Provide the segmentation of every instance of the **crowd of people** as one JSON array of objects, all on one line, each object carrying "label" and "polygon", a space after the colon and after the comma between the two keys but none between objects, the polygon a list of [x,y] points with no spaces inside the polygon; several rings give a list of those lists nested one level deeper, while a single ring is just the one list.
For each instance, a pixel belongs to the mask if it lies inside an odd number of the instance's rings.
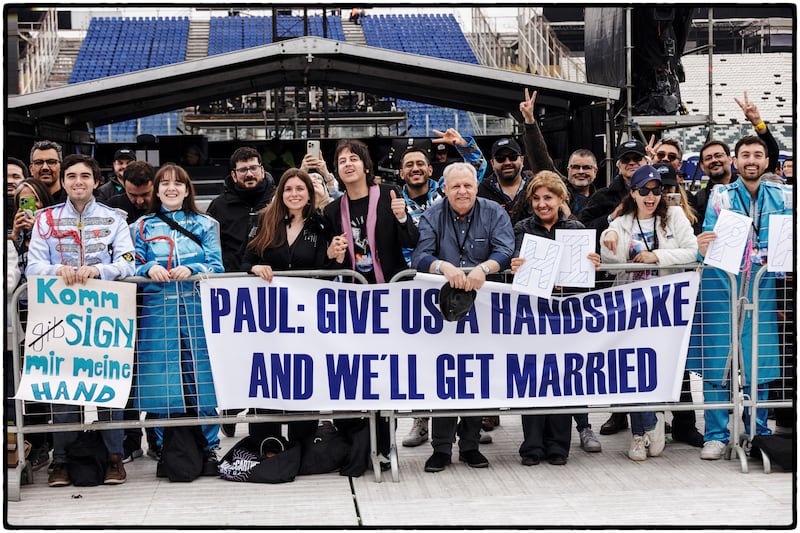
[{"label": "crowd of people", "polygon": [[[7,158],[8,292],[32,275],[59,275],[68,286],[91,279],[114,280],[136,275],[150,280],[140,284],[137,349],[133,392],[127,409],[98,409],[100,420],[117,420],[182,416],[217,417],[217,406],[196,287],[190,276],[203,273],[244,272],[270,282],[280,271],[343,268],[361,273],[371,284],[385,283],[407,268],[442,275],[453,290],[479,291],[489,277],[521,267],[520,248],[525,234],[554,239],[556,230],[596,228],[598,248],[587,257],[597,267],[604,263],[643,263],[643,270],[619,273],[608,284],[662,275],[669,266],[702,261],[715,237],[714,226],[721,210],[728,209],[753,218],[749,253],[744,257],[739,289],[752,298],[751,273],[766,264],[770,215],[791,214],[791,159],[782,166],[786,180],[774,179],[777,145],[752,101],[738,102],[757,134],[740,139],[733,148],[712,139],[700,149],[700,165],[710,183],[696,194],[686,192],[680,170],[682,146],[672,139],[626,140],[615,149],[616,173],[606,188],[595,188],[599,163],[591,151],[579,148],[570,155],[564,176],[555,166],[534,116],[536,93],[526,93],[519,107],[524,120],[523,146],[511,136],[496,140],[487,160],[474,140],[453,129],[435,132],[433,153],[411,146],[400,158],[401,187],[378,182],[368,147],[359,140],[341,139],[332,155],[336,173],[330,172],[324,159],[309,154],[275,181],[256,149],[244,146],[233,151],[223,191],[201,214],[190,175],[182,166],[169,162],[156,169],[125,147],[114,154],[114,175],[103,185],[99,163],[85,154],[63,155],[59,144],[49,141],[34,142],[28,166],[18,159]],[[661,454],[666,434],[701,449],[701,459],[720,459],[730,442],[727,409],[705,411],[705,433],[698,432],[694,410],[675,411],[669,429],[662,411],[615,413],[599,429],[601,436],[631,429],[630,460],[641,461]],[[458,442],[459,460],[476,469],[490,465],[479,446],[491,442],[490,432],[500,421],[495,417],[416,418],[402,445],[419,446],[431,438],[432,454],[423,467],[428,472],[442,471],[451,463],[453,443]],[[699,297],[680,400],[691,402],[688,370],[703,375],[705,401],[718,402],[731,392],[723,353],[733,324],[709,320],[724,302]],[[574,417],[582,449],[596,453],[603,449],[586,415],[523,415],[523,441],[518,451],[522,465],[567,464]],[[77,437],[77,431],[36,434],[35,426],[50,419],[57,423],[79,422],[82,410],[74,406],[31,403],[25,414],[34,469],[50,465],[49,486],[70,485],[66,450]],[[140,427],[101,431],[108,454],[105,484],[125,482],[125,463],[142,455]],[[769,339],[764,371],[758,375],[757,397],[766,400],[772,382],[793,379],[788,343],[779,341],[778,320],[758,331]],[[204,424],[204,475],[216,475],[219,431],[234,437],[235,425]],[[437,146],[452,146],[463,160],[447,163],[440,177],[433,172]],[[288,423],[288,438],[299,443],[316,431],[316,420]],[[147,432],[148,455],[159,461],[164,440],[162,429]],[[387,458],[392,428],[379,416],[377,451]],[[729,290],[727,279],[705,268],[701,289]],[[281,423],[251,423],[249,432],[262,437],[282,434]],[[335,420],[339,429],[350,434],[369,423],[362,419]],[[757,435],[770,435],[766,409],[757,409]],[[763,313],[789,313],[772,298],[763,298]],[[775,412],[779,428],[793,431],[793,416]],[[743,339],[746,379],[752,344]],[[773,278],[762,291],[779,290]]]}]

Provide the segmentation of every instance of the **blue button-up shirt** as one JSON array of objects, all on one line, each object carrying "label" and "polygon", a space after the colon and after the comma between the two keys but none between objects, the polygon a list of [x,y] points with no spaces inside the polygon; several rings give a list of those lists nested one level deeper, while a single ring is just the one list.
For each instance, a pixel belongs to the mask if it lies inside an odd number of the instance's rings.
[{"label": "blue button-up shirt", "polygon": [[420,240],[412,255],[412,268],[422,272],[428,272],[431,264],[437,260],[444,260],[458,267],[471,267],[490,259],[495,260],[500,266],[501,271],[509,267],[514,248],[514,236],[510,218],[503,208],[495,202],[481,198],[476,198],[476,203],[463,219],[453,211],[447,200],[438,202],[427,209],[419,219]]}]

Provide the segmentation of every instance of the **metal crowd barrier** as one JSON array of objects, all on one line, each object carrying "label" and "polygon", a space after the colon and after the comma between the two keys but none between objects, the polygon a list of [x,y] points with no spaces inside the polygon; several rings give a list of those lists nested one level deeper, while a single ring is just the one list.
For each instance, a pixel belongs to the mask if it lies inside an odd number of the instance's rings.
[{"label": "metal crowd barrier", "polygon": [[[749,280],[753,285],[753,301],[744,303],[744,311],[752,314],[752,353],[759,354],[751,360],[751,383],[757,383],[760,372],[770,372],[779,376],[769,383],[769,397],[765,400],[760,400],[756,394],[745,395],[742,402],[743,408],[747,408],[752,413],[759,409],[772,409],[776,414],[776,424],[783,418],[794,420],[794,378],[796,366],[794,313],[796,305],[795,296],[794,277],[792,273],[778,273],[768,272],[766,268],[762,268]],[[750,416],[750,422],[744,433],[740,437],[740,443],[749,453],[752,441],[758,434],[756,416]],[[761,457],[765,474],[771,472],[770,458],[762,450]]]},{"label": "metal crowd barrier", "polygon": [[[743,434],[741,429],[744,398],[742,389],[744,385],[740,380],[740,357],[731,357],[729,364],[731,375],[737,376],[733,386],[729,386],[727,402],[705,403],[701,397],[700,402],[673,402],[657,404],[620,404],[590,407],[538,408],[524,408],[435,410],[382,410],[380,415],[390,417],[390,427],[394,427],[396,418],[404,417],[433,417],[478,416],[597,413],[623,413],[658,410],[678,411],[724,409],[733,411],[732,420],[731,443],[725,453],[725,458],[730,459],[734,455],[740,459],[742,472],[747,472],[747,450],[743,445],[743,437],[736,438]],[[721,295],[715,290],[705,290],[701,281],[698,298],[702,296],[723,303],[729,312],[720,316],[701,316],[699,320],[721,320],[733,325],[738,323],[738,303],[736,278],[730,274],[720,271],[726,278],[733,290]],[[624,264],[603,264],[597,271],[612,274],[619,272],[629,272],[653,269],[653,265],[634,263]],[[399,482],[399,468],[398,449],[394,432],[391,435],[391,447],[390,454],[392,481]],[[675,273],[690,270],[702,271],[704,267],[696,263],[657,269]],[[730,346],[729,354],[739,354],[739,336],[733,329],[725,340]],[[417,273],[412,268],[399,273],[389,281],[393,282],[412,278]],[[489,279],[511,283],[513,275],[508,271],[490,275]],[[557,288],[553,292],[553,296],[566,297],[576,293]],[[614,280],[601,280],[598,275],[598,287],[610,285]],[[467,273],[472,268],[463,268]],[[684,380],[683,385],[691,385]]]},{"label": "metal crowd barrier", "polygon": [[[16,425],[7,426],[9,433],[15,433],[20,445],[16,467],[7,466],[7,492],[9,500],[19,500],[20,485],[33,479],[31,466],[24,456],[22,444],[26,432],[44,433],[67,430],[161,427],[183,425],[264,422],[285,422],[299,420],[369,417],[370,424],[372,465],[376,482],[382,481],[377,446],[377,431],[375,413],[389,418],[389,427],[394,428],[398,417],[483,416],[566,413],[623,412],[658,410],[670,411],[724,409],[733,411],[731,444],[726,453],[727,460],[734,454],[740,459],[743,472],[747,472],[747,454],[755,429],[753,420],[748,431],[741,431],[744,408],[792,408],[793,356],[784,351],[793,344],[790,332],[779,341],[784,352],[780,372],[786,380],[775,386],[777,396],[764,403],[744,395],[741,369],[739,340],[742,332],[732,326],[724,339],[730,346],[728,362],[732,378],[727,401],[715,403],[693,402],[674,402],[644,405],[614,405],[587,407],[518,408],[459,410],[406,410],[311,412],[285,412],[278,414],[219,415],[205,418],[143,419],[137,411],[133,420],[118,422],[98,422],[85,418],[78,424],[53,424],[25,426],[24,416],[28,402],[14,401]],[[724,294],[705,288],[701,282],[699,298],[710,298],[724,304],[730,313],[723,316],[700,316],[700,321],[722,321],[732,325],[739,324],[740,302],[744,313],[757,309],[761,290],[754,291],[754,302],[739,298],[735,277],[726,274],[731,290]],[[18,387],[21,374],[23,330],[21,320],[26,289],[24,284],[14,292],[12,299],[12,334],[14,389]],[[776,305],[781,306],[783,315],[754,313],[752,323],[754,329],[766,321],[772,321],[785,330],[793,326],[787,314],[793,311],[792,291],[786,291]],[[346,277],[365,284],[363,276],[351,270],[331,271],[281,271],[280,276],[325,278]],[[390,449],[391,474],[393,481],[399,481],[399,462],[395,431],[390,431]],[[652,269],[651,264],[602,265],[600,271],[613,272]],[[414,277],[416,270],[406,270],[392,278],[391,282]],[[209,277],[242,277],[241,272],[189,278],[195,281]],[[757,380],[760,359],[755,357],[750,379]],[[753,283],[761,284],[767,275],[764,268],[753,277]],[[511,281],[510,271],[493,275],[494,280]],[[703,269],[695,264],[673,267],[675,271]],[[153,283],[147,278],[127,278],[126,282]],[[754,335],[754,353],[759,353],[758,336]],[[567,296],[572,293],[554,290],[554,296]]]},{"label": "metal crowd barrier", "polygon": [[[14,400],[14,425],[7,425],[7,432],[14,435],[18,444],[17,466],[6,465],[7,496],[10,501],[18,501],[20,497],[20,486],[33,481],[32,466],[22,451],[26,433],[50,433],[63,431],[144,428],[195,425],[301,421],[306,420],[356,418],[368,417],[370,426],[371,461],[376,482],[381,482],[380,458],[377,451],[375,411],[352,410],[313,412],[285,411],[271,414],[255,413],[245,410],[245,415],[223,415],[217,412],[215,416],[145,419],[139,411],[131,407],[131,401],[124,410],[130,420],[116,421],[101,421],[96,419],[96,408],[91,406],[72,406],[71,412],[79,412],[81,416],[79,423],[55,424],[51,419],[47,424],[25,425],[25,419],[32,402]],[[26,314],[27,286],[23,284],[15,290],[10,303],[12,312],[11,333],[11,346],[13,358],[13,391],[8,391],[11,397],[19,387],[24,356],[24,318]],[[279,276],[292,277],[349,280],[366,285],[367,281],[359,272],[347,269],[335,270],[304,270],[280,272]],[[198,292],[197,282],[202,279],[217,278],[246,277],[244,273],[225,273],[193,276],[187,280],[195,283],[193,291]],[[157,283],[147,278],[131,277],[119,281],[134,283]],[[181,334],[175,329],[164,328],[161,334],[167,339]],[[191,323],[200,319],[199,315],[189,314],[185,319]],[[142,300],[137,297],[137,318],[141,315]],[[44,418],[50,418],[50,413],[45,413]],[[132,387],[131,398],[135,394]]]}]

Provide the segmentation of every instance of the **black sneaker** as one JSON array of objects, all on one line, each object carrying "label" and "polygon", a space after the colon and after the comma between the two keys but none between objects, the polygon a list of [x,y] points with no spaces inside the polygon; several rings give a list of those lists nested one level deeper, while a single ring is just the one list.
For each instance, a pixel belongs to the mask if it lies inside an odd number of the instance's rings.
[{"label": "black sneaker", "polygon": [[525,466],[531,466],[538,465],[540,462],[540,458],[537,456],[522,456],[521,460],[521,464]]},{"label": "black sneaker", "polygon": [[459,456],[459,460],[467,463],[469,467],[476,468],[485,468],[489,466],[488,459],[476,449],[460,452]]},{"label": "black sneaker", "polygon": [[442,452],[434,452],[430,458],[426,462],[424,468],[425,472],[438,472],[442,471],[451,463],[451,459],[450,455]]},{"label": "black sneaker", "polygon": [[565,465],[567,462],[567,458],[562,455],[556,454],[548,457],[548,460],[549,464],[554,465]]},{"label": "black sneaker", "polygon": [[50,461],[49,447],[45,444],[32,450],[28,458],[31,464],[32,469],[35,471],[39,470],[49,465]]},{"label": "black sneaker", "polygon": [[695,427],[690,431],[675,431],[673,427],[672,436],[673,441],[683,442],[694,447],[702,448],[704,444],[704,437]]},{"label": "black sneaker", "polygon": [[147,452],[146,450],[146,455],[154,460],[161,462],[161,448],[159,447],[148,447]]},{"label": "black sneaker", "polygon": [[216,453],[216,449],[205,450],[205,454],[203,468],[201,476],[215,477],[219,475],[218,466],[219,462]]}]

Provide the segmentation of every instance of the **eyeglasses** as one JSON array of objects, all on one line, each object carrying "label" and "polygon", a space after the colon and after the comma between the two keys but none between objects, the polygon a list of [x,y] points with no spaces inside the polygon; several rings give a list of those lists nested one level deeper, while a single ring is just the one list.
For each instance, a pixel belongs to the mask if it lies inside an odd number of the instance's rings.
[{"label": "eyeglasses", "polygon": [[39,167],[44,166],[42,165],[46,164],[49,166],[55,166],[61,163],[60,162],[60,161],[56,159],[48,159],[46,160],[35,160],[32,162],[34,166]]},{"label": "eyeglasses", "polygon": [[641,197],[645,197],[652,194],[656,196],[661,196],[662,192],[662,186],[658,186],[650,188],[645,187],[641,187],[636,189]]},{"label": "eyeglasses", "polygon": [[718,160],[716,159],[722,160],[727,155],[723,152],[719,152],[717,153],[704,155],[702,161],[705,162],[709,162],[713,160]]},{"label": "eyeglasses", "polygon": [[656,153],[656,155],[660,161],[666,159],[670,161],[671,162],[676,160],[680,158],[679,157],[677,153],[668,153],[660,151]]},{"label": "eyeglasses", "polygon": [[253,173],[257,172],[261,167],[262,169],[262,165],[250,165],[252,166],[238,168],[234,170],[238,175],[242,176],[246,175],[248,171],[252,173]]},{"label": "eyeglasses", "polygon": [[512,162],[516,162],[518,160],[519,156],[518,154],[507,154],[505,155],[496,155],[492,158],[498,163],[502,163],[508,160]]},{"label": "eyeglasses", "polygon": [[628,164],[632,162],[638,162],[640,161],[645,157],[641,155],[636,155],[624,156],[619,159],[619,162],[623,164]]},{"label": "eyeglasses", "polygon": [[568,166],[570,170],[579,171],[579,170],[586,171],[592,170],[595,167],[592,165],[583,165],[573,164]]}]

